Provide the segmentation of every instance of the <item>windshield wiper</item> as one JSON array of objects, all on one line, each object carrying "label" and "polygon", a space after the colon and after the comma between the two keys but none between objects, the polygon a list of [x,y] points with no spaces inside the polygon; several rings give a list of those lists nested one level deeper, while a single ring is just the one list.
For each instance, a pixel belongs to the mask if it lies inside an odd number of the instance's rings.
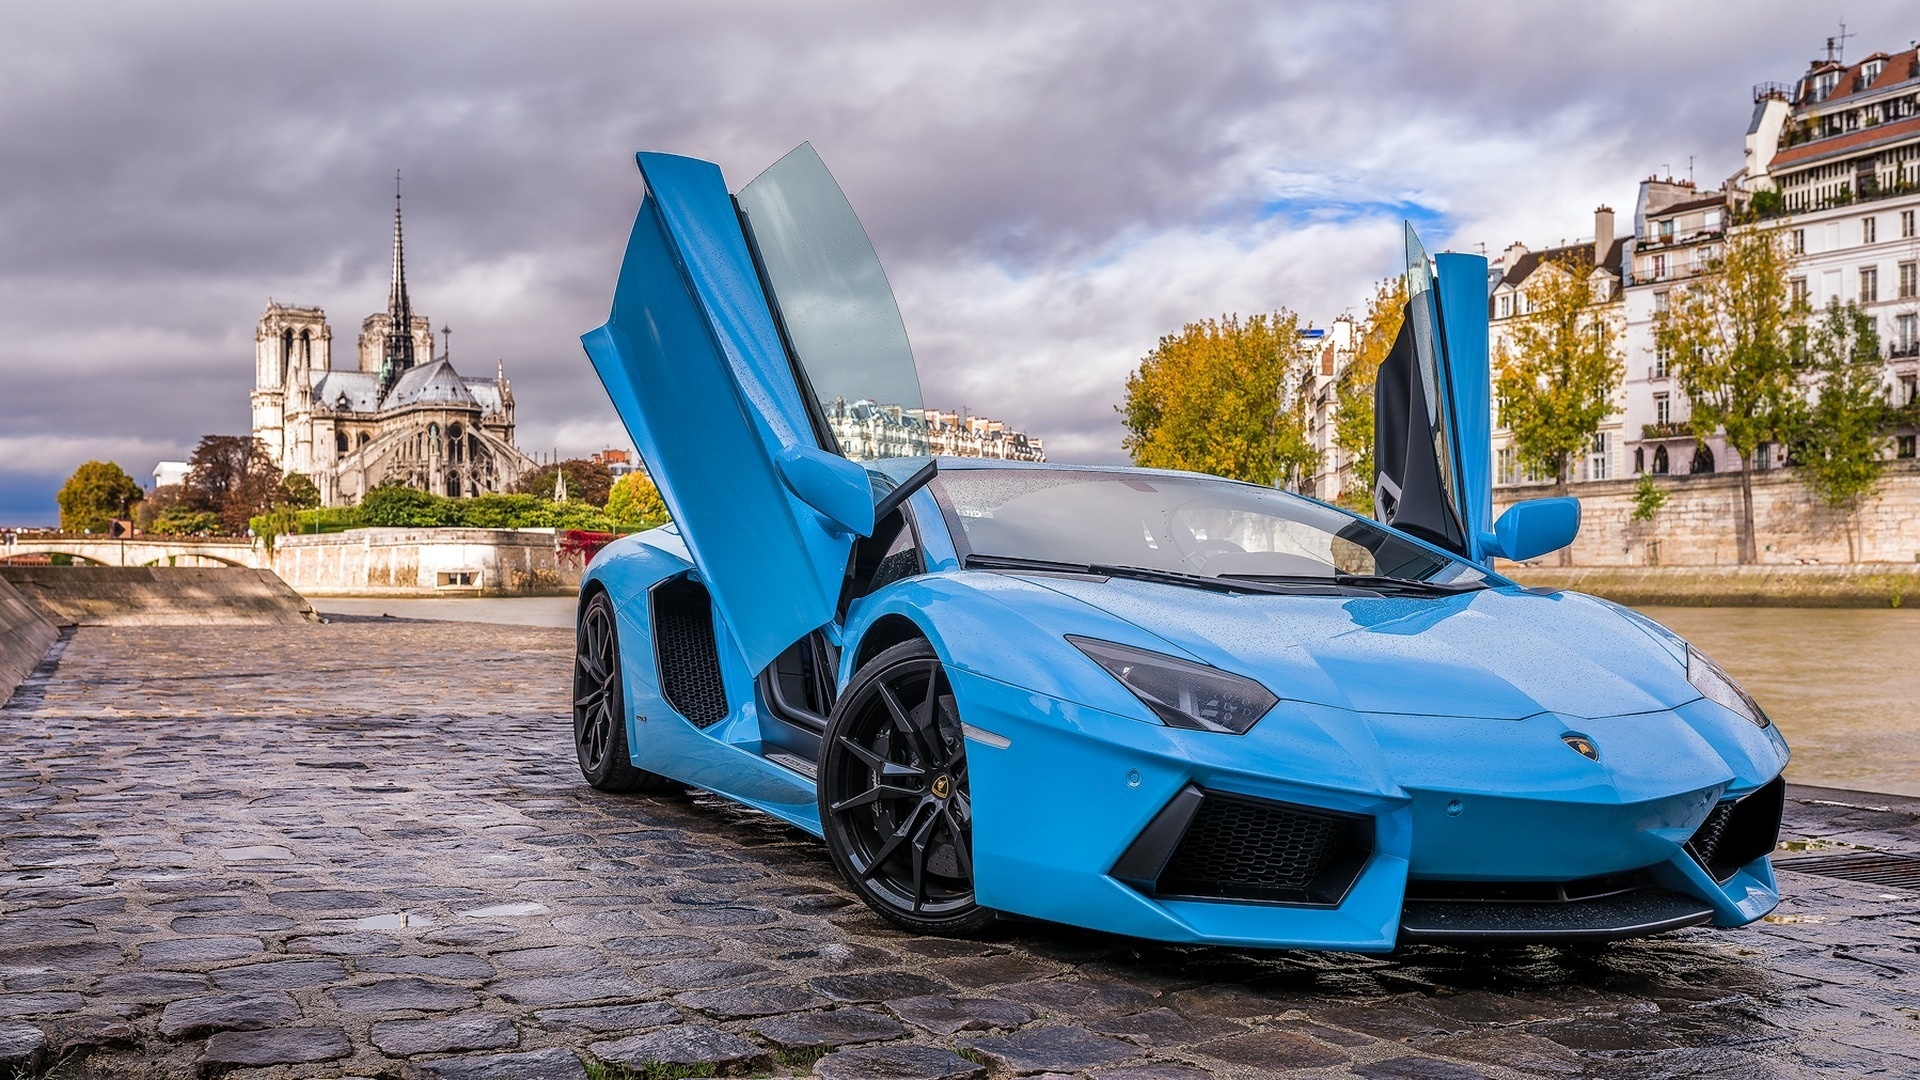
[{"label": "windshield wiper", "polygon": [[1470,582],[1454,585],[1382,575],[1353,574],[1336,572],[1331,578],[1311,575],[1228,574],[1223,577],[1272,583],[1317,583],[1366,589],[1371,591],[1396,593],[1408,595],[1445,596],[1480,590],[1487,587],[1484,582]]},{"label": "windshield wiper", "polygon": [[977,553],[966,556],[965,565],[969,568],[1054,573],[1119,578],[1234,593],[1297,594],[1303,585],[1329,590],[1339,585],[1321,577],[1291,581],[1193,574],[1147,567],[1113,564],[1092,564]]}]

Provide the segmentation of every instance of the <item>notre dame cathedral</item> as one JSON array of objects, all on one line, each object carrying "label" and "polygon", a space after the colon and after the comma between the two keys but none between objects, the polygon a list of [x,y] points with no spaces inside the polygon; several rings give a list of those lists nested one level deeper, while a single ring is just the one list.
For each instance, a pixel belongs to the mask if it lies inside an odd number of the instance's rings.
[{"label": "notre dame cathedral", "polygon": [[374,486],[393,481],[448,497],[506,491],[534,463],[514,446],[514,398],[502,364],[494,379],[462,377],[453,367],[445,349],[436,357],[430,319],[413,313],[406,283],[399,197],[396,192],[392,277],[387,311],[366,317],[358,338],[358,367],[333,367],[330,330],[323,309],[269,303],[256,332],[256,384],[251,396],[253,435],[265,443],[283,471],[308,475],[327,506],[353,504]]}]

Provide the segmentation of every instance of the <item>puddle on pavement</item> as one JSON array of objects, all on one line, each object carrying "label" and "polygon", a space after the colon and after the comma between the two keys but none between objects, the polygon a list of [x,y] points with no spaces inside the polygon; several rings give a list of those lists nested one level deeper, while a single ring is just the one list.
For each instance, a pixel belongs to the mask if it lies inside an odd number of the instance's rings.
[{"label": "puddle on pavement", "polygon": [[522,917],[549,914],[551,910],[538,902],[523,902],[489,906],[460,912],[460,916],[472,918],[489,918]]},{"label": "puddle on pavement", "polygon": [[404,911],[360,918],[352,921],[351,925],[354,930],[365,931],[396,930],[413,928],[422,929],[439,925],[437,919],[418,913]]}]

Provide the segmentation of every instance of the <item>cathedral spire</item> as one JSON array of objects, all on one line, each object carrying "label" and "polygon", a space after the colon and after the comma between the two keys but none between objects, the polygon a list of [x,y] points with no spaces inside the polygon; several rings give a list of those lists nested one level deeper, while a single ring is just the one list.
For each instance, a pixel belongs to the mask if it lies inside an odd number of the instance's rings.
[{"label": "cathedral spire", "polygon": [[381,373],[381,393],[383,397],[404,372],[415,365],[415,344],[412,332],[413,317],[405,277],[403,231],[400,186],[400,172],[396,170],[392,276],[389,299],[388,322]]}]

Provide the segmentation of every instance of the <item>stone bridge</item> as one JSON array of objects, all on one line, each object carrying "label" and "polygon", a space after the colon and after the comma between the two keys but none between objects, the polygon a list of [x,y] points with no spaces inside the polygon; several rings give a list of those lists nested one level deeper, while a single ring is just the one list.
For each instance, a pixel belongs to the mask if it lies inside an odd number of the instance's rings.
[{"label": "stone bridge", "polygon": [[46,533],[10,534],[0,552],[6,561],[28,554],[68,555],[78,562],[110,566],[232,566],[271,570],[271,560],[264,547],[245,539],[157,536],[114,539],[99,535]]}]

